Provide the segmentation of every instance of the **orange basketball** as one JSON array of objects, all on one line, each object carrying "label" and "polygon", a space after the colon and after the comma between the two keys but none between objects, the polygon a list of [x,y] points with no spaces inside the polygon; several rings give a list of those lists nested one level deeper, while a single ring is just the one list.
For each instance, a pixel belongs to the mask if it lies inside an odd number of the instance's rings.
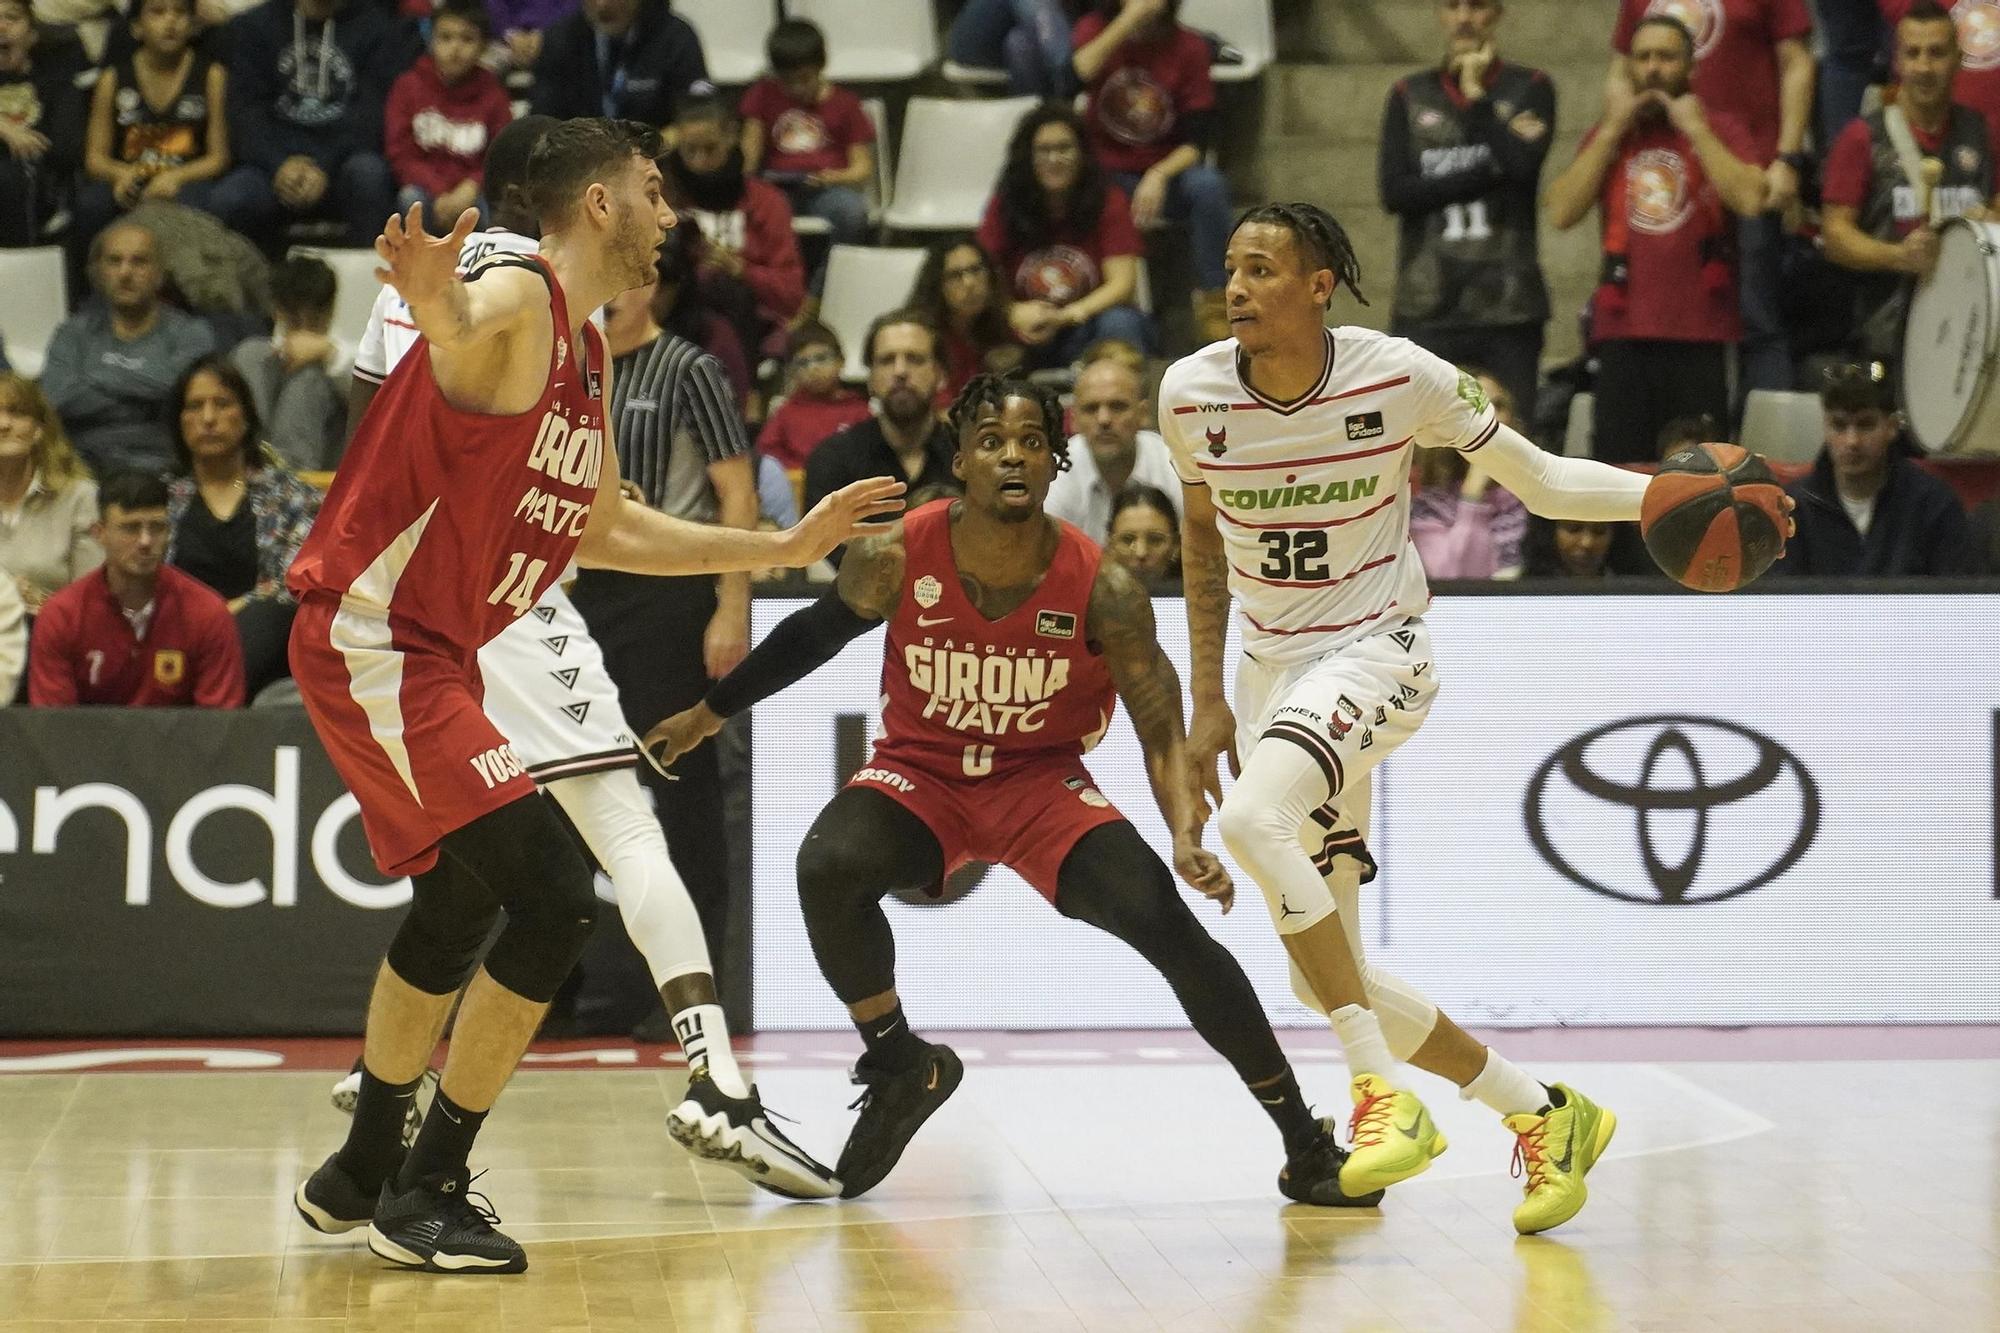
[{"label": "orange basketball", "polygon": [[1642,501],[1641,531],[1650,554],[1663,571],[1688,588],[1710,592],[1730,592],[1756,579],[1784,552],[1786,521],[1783,490],[1761,458],[1732,444],[1704,443],[1668,457],[1648,486]]}]

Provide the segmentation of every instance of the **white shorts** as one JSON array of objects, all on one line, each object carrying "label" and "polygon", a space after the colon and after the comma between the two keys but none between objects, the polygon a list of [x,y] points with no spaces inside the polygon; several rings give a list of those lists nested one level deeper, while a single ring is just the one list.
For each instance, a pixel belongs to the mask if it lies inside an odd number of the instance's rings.
[{"label": "white shorts", "polygon": [[633,765],[639,761],[637,746],[599,649],[579,612],[558,583],[529,611],[481,649],[478,658],[484,686],[483,710],[512,745],[530,777],[539,783]]},{"label": "white shorts", "polygon": [[[1238,756],[1246,765],[1259,743],[1295,744],[1312,756],[1325,774],[1330,791],[1329,812],[1339,809],[1342,794],[1358,786],[1360,800],[1366,801],[1365,775],[1416,732],[1430,709],[1438,688],[1427,627],[1417,618],[1351,643],[1315,660],[1286,668],[1269,667],[1246,655],[1239,660],[1235,688]],[[1351,823],[1366,823],[1365,806]]]}]

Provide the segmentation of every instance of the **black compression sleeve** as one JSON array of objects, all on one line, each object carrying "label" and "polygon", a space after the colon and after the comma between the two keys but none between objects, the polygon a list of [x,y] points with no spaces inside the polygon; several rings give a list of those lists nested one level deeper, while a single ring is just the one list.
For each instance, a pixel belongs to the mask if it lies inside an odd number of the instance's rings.
[{"label": "black compression sleeve", "polygon": [[884,622],[865,617],[850,609],[833,588],[819,599],[782,620],[733,671],[711,687],[703,702],[718,716],[727,718],[803,679],[838,654],[851,641]]}]

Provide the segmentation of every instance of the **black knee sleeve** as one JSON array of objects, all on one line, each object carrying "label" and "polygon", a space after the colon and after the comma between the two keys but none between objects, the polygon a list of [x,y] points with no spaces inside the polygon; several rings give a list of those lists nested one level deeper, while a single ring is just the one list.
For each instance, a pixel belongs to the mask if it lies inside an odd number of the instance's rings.
[{"label": "black knee sleeve", "polygon": [[506,913],[506,922],[486,958],[486,969],[501,986],[534,1003],[549,1003],[580,956],[594,927],[598,908],[590,870],[549,801],[537,794],[517,800],[448,835],[440,851],[484,883]]},{"label": "black knee sleeve", "polygon": [[412,906],[388,948],[387,963],[397,976],[416,989],[431,995],[454,995],[470,977],[501,913],[499,905],[482,883],[442,854],[434,868],[413,877]]}]

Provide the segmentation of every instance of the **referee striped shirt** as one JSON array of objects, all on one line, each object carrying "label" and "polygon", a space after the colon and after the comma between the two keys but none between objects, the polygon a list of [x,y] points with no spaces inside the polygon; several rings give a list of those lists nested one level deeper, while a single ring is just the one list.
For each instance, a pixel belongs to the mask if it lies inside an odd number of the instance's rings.
[{"label": "referee striped shirt", "polygon": [[641,488],[648,504],[668,514],[692,521],[715,522],[720,513],[707,470],[710,465],[750,453],[750,446],[729,382],[718,360],[688,340],[666,333],[615,360],[611,411],[621,475]]}]

